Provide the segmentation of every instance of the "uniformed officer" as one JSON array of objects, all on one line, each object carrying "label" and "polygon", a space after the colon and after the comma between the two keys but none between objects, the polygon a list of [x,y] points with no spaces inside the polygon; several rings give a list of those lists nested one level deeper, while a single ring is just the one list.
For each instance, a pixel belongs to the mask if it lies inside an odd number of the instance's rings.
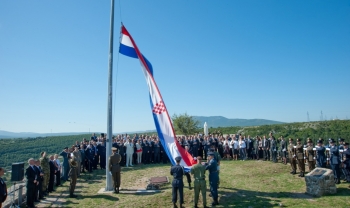
[{"label": "uniformed officer", "polygon": [[202,195],[203,207],[207,207],[206,204],[206,184],[205,175],[206,167],[202,165],[202,159],[199,155],[197,158],[197,164],[192,167],[191,170],[191,174],[193,175],[194,179],[194,207],[197,208],[198,208],[198,203],[199,193],[200,191]]},{"label": "uniformed officer", "polygon": [[40,161],[40,165],[44,173],[43,178],[42,186],[42,190],[45,196],[46,195],[48,194],[48,189],[47,191],[50,175],[50,169],[49,160],[46,156],[46,152],[41,152],[41,158],[39,159]]},{"label": "uniformed officer", "polygon": [[185,173],[184,169],[180,164],[180,162],[182,158],[179,156],[175,158],[176,164],[177,165],[172,166],[170,172],[171,176],[172,174],[174,178],[172,182],[172,198],[173,206],[174,208],[178,206],[176,205],[177,199],[177,192],[179,192],[180,206],[180,208],[184,206],[181,205],[184,203],[183,194],[183,185],[184,187],[183,180],[183,176]]},{"label": "uniformed officer", "polygon": [[[67,181],[68,179],[69,168],[68,159],[68,147],[65,147],[61,153],[60,152],[60,156],[64,157],[63,158],[62,171],[62,180]],[[42,164],[41,167],[43,170],[45,176],[45,169],[44,171]]]},{"label": "uniformed officer", "polygon": [[294,148],[293,139],[291,138],[289,138],[288,152],[289,160],[291,165],[292,171],[289,173],[293,174],[296,174],[296,163],[295,152]]},{"label": "uniformed officer", "polygon": [[213,199],[212,206],[218,205],[218,190],[217,192],[219,178],[218,175],[217,167],[217,163],[215,159],[214,158],[214,154],[213,152],[209,152],[208,155],[208,161],[209,161],[206,165],[206,170],[210,171],[209,172],[209,179],[210,189],[211,195]]},{"label": "uniformed officer", "polygon": [[218,187],[220,183],[220,175],[219,177],[220,171],[220,163],[222,158],[221,157],[219,153],[215,151],[215,147],[214,145],[211,146],[212,148],[208,150],[214,154],[214,158],[217,164],[218,180]]},{"label": "uniformed officer", "polygon": [[78,169],[78,163],[77,158],[74,157],[76,156],[72,156],[70,160],[69,159],[70,171],[68,175],[70,176],[70,188],[69,186],[70,196],[68,197],[72,198],[76,198],[78,196],[74,195],[74,192],[77,180],[78,172],[77,167]]},{"label": "uniformed officer", "polygon": [[336,184],[340,184],[340,159],[339,150],[335,143],[334,139],[331,139],[330,142],[330,148],[329,152],[330,156],[330,164],[331,168],[333,171],[334,176],[334,180]]},{"label": "uniformed officer", "polygon": [[109,165],[108,165],[110,173],[112,176],[113,183],[113,187],[115,191],[115,193],[119,193],[120,182],[121,176],[120,177],[121,168],[120,164],[119,164],[121,160],[121,155],[117,153],[117,148],[113,147],[112,150],[112,154],[109,158]]},{"label": "uniformed officer", "polygon": [[315,159],[316,161],[314,146],[313,148],[313,143],[311,139],[308,139],[307,142],[308,146],[306,150],[307,156],[306,154],[306,158],[308,163],[309,171],[310,173],[314,168],[315,170]]},{"label": "uniformed officer", "polygon": [[323,146],[323,142],[321,139],[317,141],[316,152],[316,166],[320,168],[325,168],[326,166],[326,157],[325,152],[326,148]]},{"label": "uniformed officer", "polygon": [[298,168],[300,172],[299,177],[304,177],[305,170],[304,155],[303,145],[301,143],[301,139],[298,138],[297,141],[296,150],[295,148],[296,154],[295,153],[297,160],[298,164]]}]

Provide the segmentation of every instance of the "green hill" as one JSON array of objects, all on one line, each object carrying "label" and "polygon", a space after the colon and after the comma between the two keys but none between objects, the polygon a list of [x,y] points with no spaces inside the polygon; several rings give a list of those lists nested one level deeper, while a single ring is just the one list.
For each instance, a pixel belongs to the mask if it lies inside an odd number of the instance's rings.
[{"label": "green hill", "polygon": [[263,119],[229,119],[225,117],[221,116],[211,116],[207,117],[203,116],[193,116],[193,120],[194,119],[199,121],[199,127],[203,127],[205,122],[207,122],[208,127],[214,127],[212,128],[221,127],[240,126],[258,126],[263,125],[278,124],[282,124],[283,122],[276,121]]}]

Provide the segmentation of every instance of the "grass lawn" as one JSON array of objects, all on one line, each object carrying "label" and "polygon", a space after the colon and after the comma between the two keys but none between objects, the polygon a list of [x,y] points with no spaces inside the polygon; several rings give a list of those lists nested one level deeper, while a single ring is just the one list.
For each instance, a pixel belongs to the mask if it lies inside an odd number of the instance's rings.
[{"label": "grass lawn", "polygon": [[[220,205],[215,207],[244,207],[248,208],[279,207],[282,205],[284,207],[350,207],[350,193],[349,184],[343,183],[337,186],[337,194],[315,198],[305,194],[306,189],[304,178],[300,178],[296,175],[289,174],[290,166],[279,163],[275,163],[264,161],[222,161],[220,175],[219,201]],[[95,208],[100,207],[123,207],[127,208],[140,207],[172,207],[171,196],[171,183],[163,185],[160,193],[146,195],[126,194],[96,194],[100,189],[105,187],[105,170],[98,170],[90,174],[83,174],[78,180],[77,188],[75,193],[79,197],[72,199],[67,197],[69,183],[67,182],[57,189],[53,196],[61,196],[58,206],[65,207],[91,207]],[[134,189],[145,188],[148,178],[156,176],[167,176],[171,179],[170,172],[170,165],[142,165],[122,169],[122,189]],[[188,189],[186,179],[184,176],[184,193],[185,207],[193,207],[193,200],[194,192]],[[207,195],[207,205],[211,205],[211,198]],[[198,206],[202,207],[201,196]],[[54,205],[47,204],[47,208]]]}]

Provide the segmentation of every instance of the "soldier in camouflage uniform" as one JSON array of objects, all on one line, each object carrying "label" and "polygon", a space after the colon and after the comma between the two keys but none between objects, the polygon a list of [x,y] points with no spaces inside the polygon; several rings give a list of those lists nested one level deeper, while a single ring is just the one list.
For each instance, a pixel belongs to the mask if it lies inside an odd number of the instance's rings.
[{"label": "soldier in camouflage uniform", "polygon": [[81,153],[78,148],[79,147],[75,147],[75,151],[74,149],[73,154],[77,162],[77,175],[79,178],[81,170],[81,166],[82,158]]},{"label": "soldier in camouflage uniform", "polygon": [[296,165],[295,152],[294,148],[293,139],[291,138],[289,138],[288,153],[289,161],[291,165],[292,171],[289,173],[293,174],[296,174]]},{"label": "soldier in camouflage uniform", "polygon": [[69,159],[70,172],[68,174],[70,178],[70,185],[69,190],[70,194],[69,197],[72,198],[76,198],[77,196],[73,194],[76,186],[77,179],[77,175],[78,169],[77,171],[78,165],[78,160],[74,157],[76,156],[72,156],[70,160]]},{"label": "soldier in camouflage uniform", "polygon": [[43,172],[44,172],[42,184],[42,190],[45,196],[46,194],[47,196],[47,191],[50,175],[50,169],[49,160],[46,156],[46,152],[41,152],[40,164],[41,167]]}]

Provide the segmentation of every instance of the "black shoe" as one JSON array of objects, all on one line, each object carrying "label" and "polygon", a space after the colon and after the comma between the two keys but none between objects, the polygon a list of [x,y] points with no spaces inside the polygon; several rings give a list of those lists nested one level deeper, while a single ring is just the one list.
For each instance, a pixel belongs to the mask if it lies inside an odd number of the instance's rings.
[{"label": "black shoe", "polygon": [[177,208],[177,207],[176,203],[173,203],[173,208]]},{"label": "black shoe", "polygon": [[116,190],[117,193],[119,193],[119,186]]},{"label": "black shoe", "polygon": [[198,208],[198,206],[196,205],[194,205],[194,208]]},{"label": "black shoe", "polygon": [[339,179],[335,179],[335,183],[338,184],[340,184],[340,180]]},{"label": "black shoe", "polygon": [[213,201],[211,205],[214,206],[218,205],[218,203],[214,201],[214,203]]},{"label": "black shoe", "polygon": [[76,198],[78,196],[73,194],[72,194],[68,197],[71,198]]}]

